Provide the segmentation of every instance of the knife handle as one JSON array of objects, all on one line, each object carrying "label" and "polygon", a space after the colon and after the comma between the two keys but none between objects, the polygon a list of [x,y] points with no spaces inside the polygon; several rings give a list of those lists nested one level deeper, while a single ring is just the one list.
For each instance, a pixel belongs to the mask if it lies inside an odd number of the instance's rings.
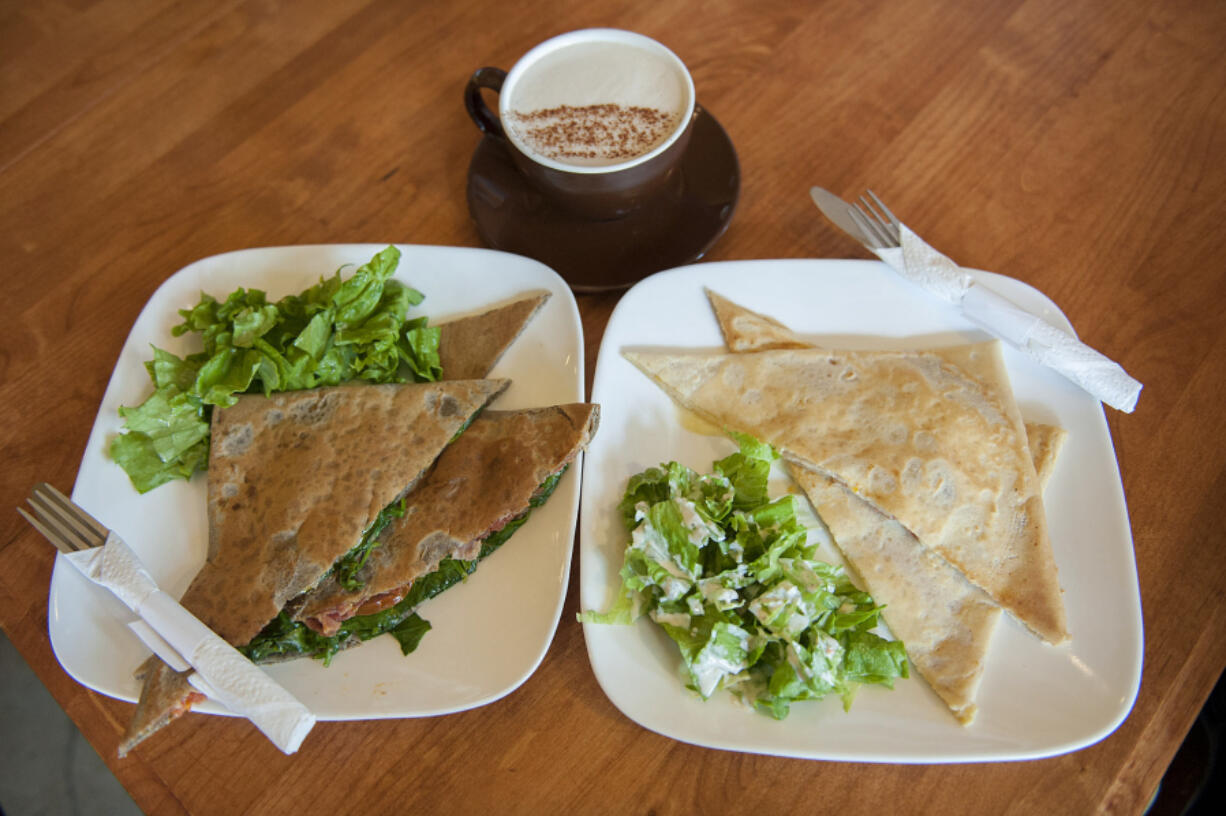
[{"label": "knife handle", "polygon": [[1049,323],[987,287],[977,283],[969,288],[960,305],[967,316],[986,330],[1022,351],[1040,363],[1053,369],[1097,398],[1119,410],[1131,413],[1135,408],[1142,386],[1118,364],[1079,340],[1072,334]]},{"label": "knife handle", "polygon": [[215,699],[236,713],[248,718],[285,753],[294,753],[316,720],[302,703],[166,593],[158,590],[147,599],[139,611],[140,616],[179,653],[185,658],[215,692]]},{"label": "knife handle", "polygon": [[151,627],[143,619],[137,618],[126,625],[160,659],[177,672],[182,672],[191,669],[190,664]]}]

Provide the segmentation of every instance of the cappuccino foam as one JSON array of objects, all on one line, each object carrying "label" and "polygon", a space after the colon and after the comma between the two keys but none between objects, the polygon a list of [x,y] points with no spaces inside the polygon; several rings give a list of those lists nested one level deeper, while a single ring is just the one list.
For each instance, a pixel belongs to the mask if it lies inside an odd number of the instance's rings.
[{"label": "cappuccino foam", "polygon": [[666,141],[678,128],[689,103],[688,86],[677,65],[665,55],[627,44],[599,42],[570,45],[548,54],[529,67],[516,84],[504,115],[504,124],[520,144],[536,155],[574,165],[609,165],[627,161],[647,153]]}]

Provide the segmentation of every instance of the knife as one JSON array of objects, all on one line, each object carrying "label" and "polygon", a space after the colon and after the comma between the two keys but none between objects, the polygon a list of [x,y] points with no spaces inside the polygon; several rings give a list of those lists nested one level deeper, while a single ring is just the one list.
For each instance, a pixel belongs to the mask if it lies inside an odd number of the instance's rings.
[{"label": "knife", "polygon": [[857,241],[869,248],[871,241],[860,228],[850,214],[851,208],[843,199],[818,186],[810,187],[810,196],[820,211],[833,223]]},{"label": "knife", "polygon": [[882,242],[867,234],[853,216],[851,205],[823,188],[811,187],[810,194],[817,207],[828,219],[879,257],[906,279],[958,307],[964,315],[993,335],[1003,340],[1038,362],[1055,370],[1092,395],[1115,408],[1127,412],[1134,411],[1142,385],[1116,363],[1080,341],[1072,334],[1051,324],[979,282],[973,275],[924,242],[903,224],[899,224],[901,247],[882,246]]}]

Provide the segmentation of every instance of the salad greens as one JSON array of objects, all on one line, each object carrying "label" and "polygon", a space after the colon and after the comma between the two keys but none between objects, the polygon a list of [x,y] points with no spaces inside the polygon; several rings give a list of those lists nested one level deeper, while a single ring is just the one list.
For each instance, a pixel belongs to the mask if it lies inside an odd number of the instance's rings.
[{"label": "salad greens", "polygon": [[465,579],[475,571],[479,563],[505,543],[527,520],[531,510],[544,504],[556,487],[566,469],[564,468],[544,481],[534,495],[526,511],[483,539],[477,558],[470,561],[452,558],[444,558],[435,570],[415,580],[405,597],[395,605],[374,613],[355,616],[343,622],[338,632],[331,636],[322,635],[301,622],[295,620],[284,610],[249,643],[238,650],[254,662],[309,656],[322,660],[328,666],[333,656],[354,638],[364,642],[384,633],[391,634],[400,644],[402,653],[407,655],[414,651],[422,638],[432,627],[414,611],[421,604]]},{"label": "salad greens", "polygon": [[299,390],[359,379],[372,382],[435,381],[441,376],[438,327],[428,327],[426,317],[407,319],[407,311],[424,300],[422,293],[391,278],[400,261],[400,250],[390,245],[344,280],[340,271],[302,292],[269,304],[262,290],[239,288],[221,302],[204,293],[196,307],[179,311],[184,321],[171,330],[176,337],[190,332],[201,335],[204,350],[183,358],[153,346],[153,359],[145,364],[156,390],[138,407],[120,407],[125,431],[112,439],[110,456],[125,469],[137,490],[144,493],[172,479],[185,479],[207,466],[209,427],[212,406],[231,406],[241,393]]},{"label": "salad greens", "polygon": [[620,574],[624,585],[608,613],[584,612],[579,619],[594,623],[629,623],[644,613],[663,628],[679,647],[686,685],[705,699],[722,687],[776,720],[787,716],[791,702],[839,694],[847,710],[860,683],[876,683],[892,688],[895,677],[909,677],[904,645],[873,634],[882,608],[852,584],[842,567],[819,561],[795,512],[794,496],[768,499],[767,482],[775,450],[749,436],[732,433],[741,450],[714,463],[714,473],[701,475],[674,461],[632,476],[619,508],[630,537]]}]

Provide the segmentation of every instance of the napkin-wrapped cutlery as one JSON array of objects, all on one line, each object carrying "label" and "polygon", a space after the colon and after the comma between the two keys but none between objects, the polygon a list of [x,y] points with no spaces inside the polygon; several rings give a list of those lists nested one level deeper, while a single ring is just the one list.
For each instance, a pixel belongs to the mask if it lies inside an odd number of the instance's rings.
[{"label": "napkin-wrapped cutlery", "polygon": [[187,681],[207,696],[252,721],[283,753],[294,754],[317,720],[301,702],[157,586],[140,559],[122,539],[49,484],[36,485],[29,500],[34,516],[19,507],[18,512],[61,551],[65,558],[89,580],[109,590],[140,618],[128,626],[175,670],[195,669]]},{"label": "napkin-wrapped cutlery", "polygon": [[820,211],[834,223],[873,252],[903,277],[961,309],[965,315],[986,330],[1042,364],[1055,370],[1103,402],[1125,412],[1134,411],[1142,385],[1115,362],[1080,341],[1074,336],[1024,309],[978,281],[968,272],[926,243],[903,224],[873,195],[877,209],[864,198],[864,208],[854,207],[820,187],[813,187],[809,192]]}]

